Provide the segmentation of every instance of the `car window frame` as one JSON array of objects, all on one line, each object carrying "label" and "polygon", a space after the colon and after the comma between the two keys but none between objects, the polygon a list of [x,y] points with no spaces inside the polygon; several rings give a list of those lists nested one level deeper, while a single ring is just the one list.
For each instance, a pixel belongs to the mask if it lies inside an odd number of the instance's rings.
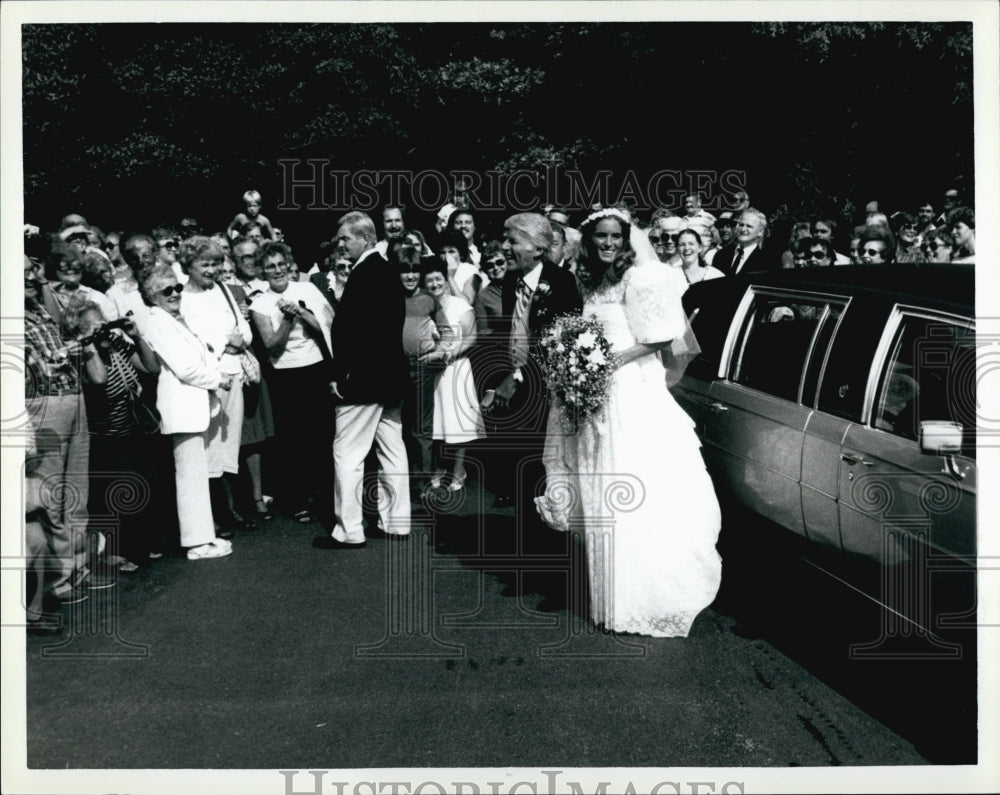
[{"label": "car window frame", "polygon": [[904,321],[910,317],[928,321],[949,323],[976,334],[976,319],[943,310],[938,310],[913,304],[896,302],[892,307],[887,318],[869,371],[859,424],[871,430],[888,434],[901,441],[918,447],[920,442],[876,426],[877,402],[882,384],[895,351]]},{"label": "car window frame", "polygon": [[[751,284],[740,301],[730,326],[720,359],[717,376],[727,383],[778,399],[815,409],[818,404],[819,396],[829,357],[854,296],[824,291],[810,291],[800,289]],[[818,320],[803,360],[795,400],[743,384],[732,377],[737,365],[737,357],[742,357],[747,337],[746,330],[751,320],[751,314],[756,298],[764,297],[790,301],[823,304],[823,312]],[[830,313],[830,306],[833,302],[842,308],[834,323],[834,328],[826,344],[811,401],[808,407],[803,401],[803,392],[821,330]]]}]

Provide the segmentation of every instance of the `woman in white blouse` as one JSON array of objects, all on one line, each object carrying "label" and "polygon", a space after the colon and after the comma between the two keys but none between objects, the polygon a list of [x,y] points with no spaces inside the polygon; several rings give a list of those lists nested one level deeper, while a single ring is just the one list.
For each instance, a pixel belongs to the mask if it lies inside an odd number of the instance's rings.
[{"label": "woman in white blouse", "polygon": [[220,535],[227,538],[235,528],[253,527],[234,510],[231,485],[224,478],[238,473],[242,426],[244,414],[243,373],[240,356],[251,343],[251,329],[238,308],[236,300],[226,285],[216,283],[216,274],[224,263],[225,255],[221,246],[209,237],[194,236],[183,241],[178,252],[178,261],[188,280],[181,295],[181,314],[189,328],[203,340],[217,361],[221,372],[232,377],[233,388],[221,394],[221,409],[213,416],[209,431],[207,452],[214,508],[213,513],[222,528]]},{"label": "woman in white blouse", "polygon": [[229,542],[216,536],[209,491],[207,450],[213,401],[218,405],[218,395],[233,388],[233,376],[221,372],[218,359],[188,326],[181,315],[181,293],[184,289],[170,265],[157,265],[142,274],[140,286],[144,299],[151,307],[144,333],[146,340],[156,353],[161,365],[157,389],[157,409],[160,414],[162,434],[171,436],[174,453],[177,503],[181,545],[187,548],[187,557],[192,560],[223,557],[231,554],[232,548]]},{"label": "woman in white blouse", "polygon": [[288,511],[298,523],[314,521],[307,504],[320,490],[327,495],[332,479],[333,408],[330,403],[330,333],[334,309],[313,282],[290,281],[287,265],[291,251],[285,243],[269,241],[258,250],[258,263],[270,288],[251,303],[251,319],[258,329],[274,370],[270,382],[272,407],[274,412],[278,463],[275,470],[282,473],[285,482],[281,491]]}]

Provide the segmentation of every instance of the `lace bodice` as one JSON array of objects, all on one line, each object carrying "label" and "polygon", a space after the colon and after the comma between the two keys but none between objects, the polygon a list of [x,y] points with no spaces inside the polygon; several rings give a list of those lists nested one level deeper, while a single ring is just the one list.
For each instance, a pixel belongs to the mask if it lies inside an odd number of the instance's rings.
[{"label": "lace bodice", "polygon": [[685,330],[683,307],[668,265],[658,262],[632,266],[618,283],[604,284],[585,298],[583,312],[585,316],[595,315],[604,327],[605,335],[614,350],[622,350],[638,343],[654,344],[681,337]]}]

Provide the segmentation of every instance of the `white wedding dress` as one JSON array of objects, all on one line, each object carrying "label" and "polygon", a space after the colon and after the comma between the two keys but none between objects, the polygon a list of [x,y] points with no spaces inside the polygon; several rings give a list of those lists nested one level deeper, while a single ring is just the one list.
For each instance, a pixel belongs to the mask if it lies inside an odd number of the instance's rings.
[{"label": "white wedding dress", "polygon": [[[566,433],[561,408],[552,402],[545,451],[547,494],[535,501],[544,520],[556,529],[583,532],[588,557],[591,617],[594,623],[615,631],[663,637],[687,636],[694,618],[713,601],[721,580],[721,559],[715,548],[722,520],[711,480],[705,469],[691,419],[675,401],[666,387],[664,365],[656,354],[646,354],[616,371],[608,402],[601,411],[580,423],[576,433]],[[614,350],[621,351],[639,342],[654,343],[681,338],[687,328],[680,299],[667,266],[657,262],[647,262],[630,268],[619,283],[605,286],[586,299],[582,314],[598,317]]]}]

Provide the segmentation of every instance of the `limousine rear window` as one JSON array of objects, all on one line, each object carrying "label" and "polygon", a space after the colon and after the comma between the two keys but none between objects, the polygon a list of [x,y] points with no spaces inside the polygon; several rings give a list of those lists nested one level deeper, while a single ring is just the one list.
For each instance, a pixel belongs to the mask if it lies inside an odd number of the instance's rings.
[{"label": "limousine rear window", "polygon": [[887,329],[889,343],[872,404],[870,426],[916,442],[921,421],[945,421],[957,423],[963,427],[962,452],[971,457],[975,455],[975,434],[978,414],[976,388],[976,342],[974,322],[968,318],[955,318],[913,309],[897,308]]}]

